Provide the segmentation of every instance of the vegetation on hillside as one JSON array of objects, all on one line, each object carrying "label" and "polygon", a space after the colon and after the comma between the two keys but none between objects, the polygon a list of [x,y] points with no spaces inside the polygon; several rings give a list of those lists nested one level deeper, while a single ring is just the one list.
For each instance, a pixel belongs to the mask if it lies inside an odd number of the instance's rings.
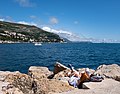
[{"label": "vegetation on hillside", "polygon": [[4,41],[2,42],[6,41],[19,42],[62,42],[63,40],[56,34],[45,31],[35,26],[27,25],[20,24],[8,22],[0,21],[0,41]]}]

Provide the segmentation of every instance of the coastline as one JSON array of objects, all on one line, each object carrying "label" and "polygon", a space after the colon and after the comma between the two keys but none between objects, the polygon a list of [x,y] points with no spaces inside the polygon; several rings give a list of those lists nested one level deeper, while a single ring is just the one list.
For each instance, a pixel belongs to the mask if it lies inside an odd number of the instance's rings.
[{"label": "coastline", "polygon": [[[65,76],[65,73],[71,70],[67,67],[59,63],[56,63],[54,67],[54,71],[48,71],[50,70],[46,67],[38,66],[31,66],[28,70],[28,74],[24,74],[19,72],[19,71],[14,72],[6,71],[0,71],[0,94],[11,94],[11,92],[15,94],[85,94],[101,94],[105,93],[106,94],[110,94],[110,92],[113,94],[119,94],[120,92],[120,90],[118,89],[120,86],[120,66],[116,65],[118,64],[106,65],[101,65],[95,70],[90,69],[90,72],[93,72],[98,73],[103,76],[104,76],[104,80],[101,82],[89,82],[82,84],[85,85],[83,89],[79,89],[73,87],[68,84],[67,79]],[[84,68],[80,68],[79,71],[84,70]],[[90,88],[88,89],[84,89],[86,87],[85,86]],[[58,66],[59,64],[59,68]],[[54,73],[54,77],[53,75]]]}]

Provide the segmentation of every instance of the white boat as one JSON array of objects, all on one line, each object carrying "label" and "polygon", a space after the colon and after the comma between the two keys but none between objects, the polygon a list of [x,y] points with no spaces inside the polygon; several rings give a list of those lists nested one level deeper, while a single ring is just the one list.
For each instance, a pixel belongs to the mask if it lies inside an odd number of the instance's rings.
[{"label": "white boat", "polygon": [[37,46],[41,46],[43,44],[39,43],[36,43],[33,45]]}]

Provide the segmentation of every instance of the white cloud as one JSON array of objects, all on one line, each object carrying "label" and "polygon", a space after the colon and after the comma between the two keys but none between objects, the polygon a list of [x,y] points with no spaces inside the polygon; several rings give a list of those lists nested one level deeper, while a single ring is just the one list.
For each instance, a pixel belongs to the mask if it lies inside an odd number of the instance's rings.
[{"label": "white cloud", "polygon": [[51,17],[50,19],[50,23],[53,24],[58,24],[58,19],[55,17]]},{"label": "white cloud", "polygon": [[78,21],[74,21],[74,24],[78,24],[79,22]]},{"label": "white cloud", "polygon": [[42,27],[43,30],[48,31],[50,32],[51,30],[51,28],[49,27]]},{"label": "white cloud", "polygon": [[45,26],[41,28],[44,30],[50,32],[57,33],[55,34],[62,33],[66,33],[70,35],[73,33],[67,31],[61,30],[56,30],[46,26]]},{"label": "white cloud", "polygon": [[16,0],[16,2],[18,2],[20,6],[25,7],[31,7],[35,6],[35,3],[30,2],[30,0]]},{"label": "white cloud", "polygon": [[20,22],[16,22],[20,24],[31,25],[38,26],[36,23],[32,22],[31,22],[19,21]]},{"label": "white cloud", "polygon": [[0,18],[0,21],[5,21],[5,19]]},{"label": "white cloud", "polygon": [[75,34],[68,31],[62,30],[56,30],[49,27],[46,27],[46,26],[42,28],[43,30],[54,33],[59,35],[60,37],[65,38],[71,41],[83,41],[85,40],[81,37]]}]

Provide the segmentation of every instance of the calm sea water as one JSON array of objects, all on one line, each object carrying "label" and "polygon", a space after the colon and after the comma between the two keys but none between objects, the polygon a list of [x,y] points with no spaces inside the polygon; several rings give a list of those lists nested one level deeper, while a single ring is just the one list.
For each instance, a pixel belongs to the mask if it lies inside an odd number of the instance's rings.
[{"label": "calm sea water", "polygon": [[56,61],[58,61],[63,64],[67,66],[69,65],[67,64],[72,64],[75,68],[90,67],[88,68],[96,69],[99,65],[104,64],[111,64],[115,63],[119,65],[120,65],[120,44],[114,44],[96,43],[64,43],[62,44],[58,43],[44,44],[41,46],[35,46],[34,44],[30,43],[22,43],[20,44],[0,44],[0,70],[11,71],[17,71],[17,70],[24,73],[27,73],[29,67],[32,66],[45,66],[49,68],[51,70],[53,70],[54,65]]}]

